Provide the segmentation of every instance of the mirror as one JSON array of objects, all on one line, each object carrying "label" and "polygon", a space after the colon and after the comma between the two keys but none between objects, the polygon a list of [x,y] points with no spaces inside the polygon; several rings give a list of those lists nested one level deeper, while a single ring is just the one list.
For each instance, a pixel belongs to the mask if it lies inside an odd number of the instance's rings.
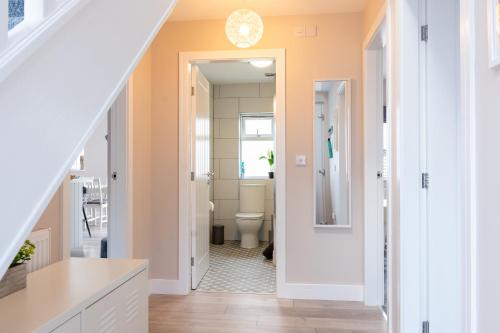
[{"label": "mirror", "polygon": [[350,80],[327,80],[314,82],[314,190],[315,212],[314,222],[316,227],[351,227],[350,203],[351,199],[350,175],[351,157],[351,119],[350,115],[351,103]]}]

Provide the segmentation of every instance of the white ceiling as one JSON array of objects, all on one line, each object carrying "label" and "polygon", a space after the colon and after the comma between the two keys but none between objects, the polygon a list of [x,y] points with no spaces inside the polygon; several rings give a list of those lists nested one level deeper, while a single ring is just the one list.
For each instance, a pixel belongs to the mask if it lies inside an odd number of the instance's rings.
[{"label": "white ceiling", "polygon": [[274,82],[274,77],[265,77],[265,73],[275,73],[275,64],[269,67],[262,69],[256,68],[252,66],[247,62],[217,62],[215,63],[204,63],[198,65],[201,71],[211,83],[216,84],[254,83],[259,82]]},{"label": "white ceiling", "polygon": [[169,20],[174,21],[221,19],[225,18],[233,11],[240,8],[248,8],[254,10],[262,16],[275,16],[298,15],[335,13],[360,12],[364,10],[369,0],[179,0]]}]

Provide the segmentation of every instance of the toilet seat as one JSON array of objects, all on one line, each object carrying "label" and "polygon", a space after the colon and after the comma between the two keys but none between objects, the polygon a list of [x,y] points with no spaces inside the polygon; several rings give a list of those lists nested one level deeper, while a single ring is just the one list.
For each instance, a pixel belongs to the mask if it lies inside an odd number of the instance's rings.
[{"label": "toilet seat", "polygon": [[238,213],[234,216],[238,219],[249,220],[259,220],[263,219],[264,215],[264,213]]}]

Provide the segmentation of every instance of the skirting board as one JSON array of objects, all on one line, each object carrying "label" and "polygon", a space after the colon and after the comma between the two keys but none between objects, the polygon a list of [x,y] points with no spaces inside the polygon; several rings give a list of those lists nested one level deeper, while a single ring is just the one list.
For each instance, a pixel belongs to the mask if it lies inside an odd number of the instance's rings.
[{"label": "skirting board", "polygon": [[189,291],[186,291],[185,284],[181,283],[183,281],[177,280],[155,279],[150,279],[150,294],[156,294],[179,295],[187,295]]},{"label": "skirting board", "polygon": [[310,284],[290,283],[286,283],[280,288],[278,288],[278,297],[281,298],[294,299],[317,300],[348,301],[364,301],[364,287],[361,285],[345,285],[323,284]]}]

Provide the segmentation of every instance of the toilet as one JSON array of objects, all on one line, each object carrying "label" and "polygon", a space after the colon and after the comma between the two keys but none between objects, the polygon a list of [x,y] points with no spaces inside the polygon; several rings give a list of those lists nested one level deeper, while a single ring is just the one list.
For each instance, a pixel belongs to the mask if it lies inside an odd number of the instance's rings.
[{"label": "toilet", "polygon": [[239,213],[236,214],[236,223],[241,236],[241,242],[240,247],[250,249],[258,247],[259,243],[259,231],[263,224],[265,207],[265,185],[259,184],[240,184],[240,208]]}]

